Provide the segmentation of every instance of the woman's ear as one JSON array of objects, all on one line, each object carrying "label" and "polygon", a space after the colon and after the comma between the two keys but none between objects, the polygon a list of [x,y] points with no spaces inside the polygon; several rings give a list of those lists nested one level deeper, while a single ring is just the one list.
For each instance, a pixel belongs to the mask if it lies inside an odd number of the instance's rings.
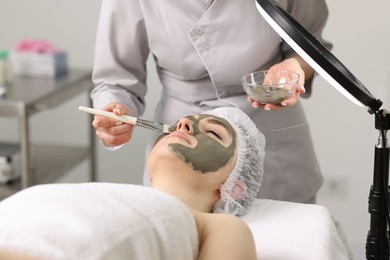
[{"label": "woman's ear", "polygon": [[241,199],[245,196],[247,192],[247,188],[244,182],[243,182],[239,180],[236,180],[235,179],[233,188],[229,191],[230,196],[236,201]]}]

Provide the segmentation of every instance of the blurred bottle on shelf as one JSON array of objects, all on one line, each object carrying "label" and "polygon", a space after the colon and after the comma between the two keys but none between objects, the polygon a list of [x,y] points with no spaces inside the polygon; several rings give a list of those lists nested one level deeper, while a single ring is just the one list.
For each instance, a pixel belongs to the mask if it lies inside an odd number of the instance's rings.
[{"label": "blurred bottle on shelf", "polygon": [[0,50],[0,96],[4,94],[6,91],[6,86],[12,85],[13,79],[13,75],[11,66],[9,58],[9,52],[5,50]]}]

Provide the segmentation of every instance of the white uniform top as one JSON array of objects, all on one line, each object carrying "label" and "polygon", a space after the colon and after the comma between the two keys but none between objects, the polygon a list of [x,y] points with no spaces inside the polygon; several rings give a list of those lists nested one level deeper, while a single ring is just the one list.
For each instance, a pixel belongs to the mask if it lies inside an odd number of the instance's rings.
[{"label": "white uniform top", "polygon": [[[172,1],[164,0],[103,0],[97,36],[93,79],[96,86],[91,95],[94,102],[94,107],[101,108],[113,101],[122,102],[130,108],[134,116],[142,115],[145,106],[144,97],[147,90],[146,81],[147,75],[145,63],[150,52],[157,63],[157,69],[163,88],[161,100],[156,108],[155,120],[173,125],[183,115],[193,114],[217,107],[234,105],[239,107],[249,115],[264,134],[267,140],[264,177],[259,197],[264,198],[305,202],[313,198],[322,183],[322,179],[314,151],[308,126],[301,104],[281,111],[268,111],[252,108],[240,83],[240,78],[247,73],[267,68],[294,54],[293,50],[278,36],[257,11],[254,0],[191,0]],[[296,19],[321,41],[321,33],[328,15],[327,7],[324,0],[280,0],[279,3]]]}]

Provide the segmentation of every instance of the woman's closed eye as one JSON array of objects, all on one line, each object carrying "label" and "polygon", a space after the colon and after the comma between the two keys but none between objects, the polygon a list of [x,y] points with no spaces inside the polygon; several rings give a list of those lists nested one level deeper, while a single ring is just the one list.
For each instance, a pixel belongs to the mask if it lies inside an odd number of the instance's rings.
[{"label": "woman's closed eye", "polygon": [[230,144],[232,140],[231,134],[225,125],[220,122],[216,120],[212,120],[208,119],[210,120],[204,121],[203,120],[204,124],[201,124],[200,129],[202,133],[217,141],[226,147],[226,146],[230,145]]},{"label": "woman's closed eye", "polygon": [[221,140],[223,139],[221,134],[219,132],[214,129],[210,129],[212,128],[208,129],[207,128],[206,133],[210,134],[214,136],[220,140]]}]

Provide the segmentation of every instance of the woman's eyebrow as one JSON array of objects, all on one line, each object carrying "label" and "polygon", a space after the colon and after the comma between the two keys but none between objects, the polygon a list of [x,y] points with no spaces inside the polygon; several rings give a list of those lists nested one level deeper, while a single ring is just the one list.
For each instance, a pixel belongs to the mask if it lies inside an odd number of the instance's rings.
[{"label": "woman's eyebrow", "polygon": [[214,118],[208,118],[207,121],[209,123],[216,124],[221,126],[226,130],[230,137],[232,135],[231,131],[232,130],[227,127],[229,126],[226,126],[226,124]]}]

